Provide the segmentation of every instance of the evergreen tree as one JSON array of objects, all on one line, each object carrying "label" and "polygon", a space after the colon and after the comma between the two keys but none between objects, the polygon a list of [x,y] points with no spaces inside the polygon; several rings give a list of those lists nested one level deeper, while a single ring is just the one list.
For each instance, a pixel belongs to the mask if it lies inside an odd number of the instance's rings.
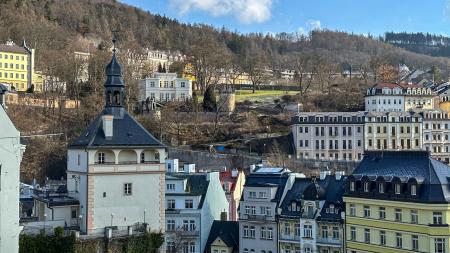
[{"label": "evergreen tree", "polygon": [[212,112],[216,111],[217,105],[216,97],[215,95],[212,87],[208,87],[205,92],[204,94],[203,103],[202,105],[205,112]]}]

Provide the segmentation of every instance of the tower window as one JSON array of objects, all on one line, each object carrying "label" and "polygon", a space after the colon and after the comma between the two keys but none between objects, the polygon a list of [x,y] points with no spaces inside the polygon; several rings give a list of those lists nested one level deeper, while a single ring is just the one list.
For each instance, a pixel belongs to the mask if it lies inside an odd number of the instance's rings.
[{"label": "tower window", "polygon": [[98,164],[104,164],[105,162],[105,153],[101,152],[99,153],[98,154]]}]

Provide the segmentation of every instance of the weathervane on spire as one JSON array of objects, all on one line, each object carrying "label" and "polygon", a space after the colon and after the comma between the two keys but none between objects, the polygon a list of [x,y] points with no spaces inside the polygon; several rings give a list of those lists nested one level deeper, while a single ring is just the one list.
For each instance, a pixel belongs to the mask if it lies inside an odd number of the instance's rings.
[{"label": "weathervane on spire", "polygon": [[116,37],[116,33],[119,31],[117,30],[112,30],[112,34],[113,36],[112,35],[113,50],[114,55],[116,52],[116,45],[115,45],[117,40]]}]

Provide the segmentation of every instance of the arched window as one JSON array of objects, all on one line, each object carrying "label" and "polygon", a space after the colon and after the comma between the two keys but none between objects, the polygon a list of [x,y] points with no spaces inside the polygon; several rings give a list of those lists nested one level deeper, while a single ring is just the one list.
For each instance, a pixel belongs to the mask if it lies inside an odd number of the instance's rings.
[{"label": "arched window", "polygon": [[379,193],[384,193],[384,184],[383,183],[379,183],[378,186]]},{"label": "arched window", "polygon": [[119,105],[121,104],[120,93],[119,91],[114,91],[114,103],[115,105]]},{"label": "arched window", "polygon": [[364,182],[364,192],[369,192],[369,182]]},{"label": "arched window", "polygon": [[112,96],[111,91],[108,91],[107,94],[107,104],[111,104],[112,102]]}]

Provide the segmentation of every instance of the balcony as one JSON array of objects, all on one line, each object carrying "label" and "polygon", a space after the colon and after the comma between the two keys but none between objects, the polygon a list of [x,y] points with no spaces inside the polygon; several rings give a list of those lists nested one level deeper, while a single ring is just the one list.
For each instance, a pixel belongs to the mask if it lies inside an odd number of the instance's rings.
[{"label": "balcony", "polygon": [[342,244],[340,240],[340,239],[329,238],[325,238],[319,237],[321,238],[317,238],[317,245],[320,246],[333,246],[340,247]]},{"label": "balcony", "polygon": [[268,216],[266,215],[262,215],[250,214],[246,214],[247,218],[247,220],[258,221],[266,221]]},{"label": "balcony", "polygon": [[157,162],[148,162],[144,163],[130,162],[108,163],[107,162],[99,164],[93,164],[89,166],[89,173],[101,173],[122,172],[165,172],[164,165]]},{"label": "balcony", "polygon": [[176,229],[167,229],[166,232],[170,234],[172,234],[176,236],[185,237],[196,237],[200,235],[200,232],[198,230],[194,230]]}]

